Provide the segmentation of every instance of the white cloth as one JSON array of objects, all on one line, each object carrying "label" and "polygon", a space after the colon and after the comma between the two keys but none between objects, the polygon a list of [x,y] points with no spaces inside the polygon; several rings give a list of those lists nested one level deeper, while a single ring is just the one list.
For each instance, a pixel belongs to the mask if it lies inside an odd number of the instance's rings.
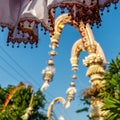
[{"label": "white cloth", "polygon": [[[47,8],[50,8],[54,6],[62,5],[66,3],[67,4],[77,3],[82,5],[85,6],[90,6],[91,5],[91,1],[93,0],[85,0],[87,2],[83,3],[84,0],[52,0],[48,0],[47,6],[49,7]],[[97,0],[94,1],[95,4],[94,5],[97,3]]]},{"label": "white cloth", "polygon": [[44,22],[46,25],[47,27],[48,22],[47,24],[48,20],[48,15],[47,4],[46,0],[24,0],[22,4],[21,13],[20,17],[20,21],[23,20],[32,20],[40,22]]},{"label": "white cloth", "polygon": [[35,45],[38,41],[38,27],[36,27],[38,23],[41,23],[43,27],[47,28],[47,29],[51,26],[48,23],[48,16],[47,1],[45,0],[21,0],[20,7],[21,5],[20,10],[20,12],[18,22],[17,20],[18,24],[17,27],[14,29],[13,34],[8,34],[10,35],[9,38],[10,38],[9,40],[10,42],[19,40],[20,41],[24,43],[24,41],[30,43],[30,44],[34,44],[35,42]]},{"label": "white cloth", "polygon": [[18,19],[20,7],[20,0],[0,0],[0,25],[4,26],[4,27],[8,26],[6,27],[13,28],[16,24]]},{"label": "white cloth", "polygon": [[46,24],[46,22],[48,19],[48,15],[47,4],[46,0],[0,0],[0,23],[2,24],[13,26],[19,21],[22,19],[29,20],[40,21],[44,21]]},{"label": "white cloth", "polygon": [[116,1],[116,3],[120,0],[85,0],[85,2],[84,4],[83,2],[84,0],[48,0],[48,4],[47,4],[49,9],[54,6],[63,5],[61,4],[68,3],[78,3],[83,5],[81,6],[85,6],[90,7],[91,5],[91,1],[93,3],[92,6],[97,6],[100,8],[98,9],[103,9],[108,5],[113,3],[113,5]]}]

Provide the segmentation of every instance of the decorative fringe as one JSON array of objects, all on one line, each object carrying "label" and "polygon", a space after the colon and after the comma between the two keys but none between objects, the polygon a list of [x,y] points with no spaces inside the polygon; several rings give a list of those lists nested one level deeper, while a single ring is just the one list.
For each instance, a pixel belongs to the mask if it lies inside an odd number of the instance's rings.
[{"label": "decorative fringe", "polygon": [[71,103],[69,100],[65,105],[65,107],[66,109],[70,107]]},{"label": "decorative fringe", "polygon": [[63,116],[61,116],[60,115],[59,120],[65,120]]},{"label": "decorative fringe", "polygon": [[41,90],[42,92],[46,90],[49,86],[49,85],[48,81],[45,81],[41,88]]}]

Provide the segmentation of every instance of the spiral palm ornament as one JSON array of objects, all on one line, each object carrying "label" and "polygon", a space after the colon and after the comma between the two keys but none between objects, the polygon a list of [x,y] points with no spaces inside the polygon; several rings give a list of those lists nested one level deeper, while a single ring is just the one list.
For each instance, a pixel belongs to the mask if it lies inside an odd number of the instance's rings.
[{"label": "spiral palm ornament", "polygon": [[[88,69],[86,75],[90,77],[91,87],[92,88],[96,86],[98,88],[102,86],[103,85],[103,81],[102,83],[101,80],[104,76],[105,68],[106,64],[106,60],[102,49],[99,44],[95,41],[94,36],[90,27],[89,24],[84,24],[84,22],[83,21],[77,22],[75,20],[71,20],[71,16],[67,14],[62,14],[62,15],[58,17],[55,21],[54,34],[51,34],[51,47],[54,49],[58,46],[60,37],[63,29],[65,25],[66,24],[68,23],[73,25],[79,32],[82,38],[80,40],[76,41],[72,48],[70,61],[72,66],[72,70],[75,71],[78,69],[78,65],[80,53],[84,50],[88,52],[89,55],[87,57],[86,56],[84,61],[83,59],[83,63]],[[93,119],[98,120],[98,119],[100,120],[104,118],[104,112],[103,112],[100,110],[103,105],[100,99],[95,98],[94,101],[92,98],[91,101],[91,112],[90,114]],[[72,78],[76,79],[76,75],[73,75]]]}]

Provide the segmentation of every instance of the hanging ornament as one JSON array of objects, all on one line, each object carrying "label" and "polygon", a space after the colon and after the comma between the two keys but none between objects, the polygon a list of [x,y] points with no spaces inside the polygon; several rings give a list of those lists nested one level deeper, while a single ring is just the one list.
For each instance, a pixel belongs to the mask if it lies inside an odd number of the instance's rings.
[{"label": "hanging ornament", "polygon": [[56,51],[55,50],[51,50],[49,53],[50,56],[53,57],[56,55]]},{"label": "hanging ornament", "polygon": [[49,86],[49,82],[52,81],[53,77],[55,72],[54,63],[52,59],[48,60],[48,66],[42,71],[44,82],[44,83],[41,88],[41,91],[45,91]]},{"label": "hanging ornament", "polygon": [[61,14],[65,13],[64,8],[61,8]]},{"label": "hanging ornament", "polygon": [[54,76],[55,71],[53,58],[56,54],[56,52],[53,48],[49,53],[50,57],[50,59],[49,59],[47,64],[49,65],[42,71],[44,82],[44,83],[41,88],[41,91],[45,91],[49,86],[49,82],[51,82]]},{"label": "hanging ornament", "polygon": [[77,75],[75,74],[73,74],[72,77],[73,80],[77,79]]},{"label": "hanging ornament", "polygon": [[70,106],[71,102],[74,98],[75,94],[77,91],[75,87],[75,83],[73,82],[71,82],[70,85],[71,86],[67,89],[66,94],[67,92],[67,97],[68,101],[65,106],[65,108],[71,107]]},{"label": "hanging ornament", "polygon": [[1,32],[4,32],[4,28],[3,26]]},{"label": "hanging ornament", "polygon": [[117,5],[115,3],[114,9],[116,10],[117,9]]}]

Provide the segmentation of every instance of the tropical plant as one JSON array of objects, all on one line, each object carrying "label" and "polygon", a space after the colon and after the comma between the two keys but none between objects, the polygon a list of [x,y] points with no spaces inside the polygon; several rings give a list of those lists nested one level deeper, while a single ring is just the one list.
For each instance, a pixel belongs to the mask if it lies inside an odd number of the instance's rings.
[{"label": "tropical plant", "polygon": [[[110,119],[108,120],[120,120],[120,52],[117,57],[110,62],[110,64],[109,64],[103,79],[105,81],[103,86],[102,87],[97,89],[97,86],[92,87],[94,88],[89,88],[85,89],[82,95],[82,99],[79,99],[85,103],[83,104],[87,104],[87,108],[86,106],[83,108],[76,111],[77,112],[82,112],[86,111],[87,112],[90,105],[91,98],[92,96],[100,99],[103,101],[104,105],[102,108],[102,110],[106,110],[107,112],[104,119],[106,120]],[[88,114],[89,119],[92,119],[89,116]]]},{"label": "tropical plant", "polygon": [[120,53],[116,58],[115,60],[112,60],[108,67],[108,69],[106,73],[104,78],[105,82],[104,88],[103,86],[100,90],[100,93],[98,94],[98,98],[99,96],[102,100],[103,98],[104,105],[102,109],[105,110],[107,110],[108,111],[105,117],[105,120],[120,120]]},{"label": "tropical plant", "polygon": [[46,120],[46,116],[43,110],[46,102],[44,97],[40,90],[39,90],[36,92],[33,91],[32,86],[28,85],[27,87],[24,83],[21,82],[18,86],[15,86],[9,85],[5,88],[0,87],[0,120]]}]

